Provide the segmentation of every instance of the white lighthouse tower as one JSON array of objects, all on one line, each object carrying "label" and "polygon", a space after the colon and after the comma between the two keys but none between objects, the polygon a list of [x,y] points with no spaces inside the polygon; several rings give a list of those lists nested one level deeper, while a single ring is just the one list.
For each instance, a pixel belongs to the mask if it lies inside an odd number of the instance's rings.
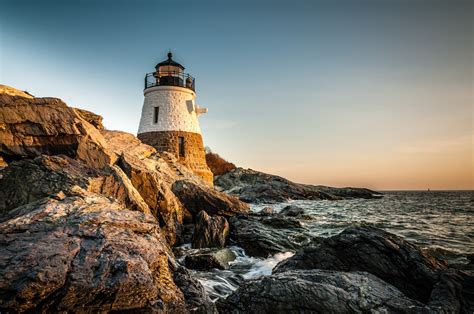
[{"label": "white lighthouse tower", "polygon": [[171,52],[168,52],[168,59],[156,65],[156,72],[148,73],[145,77],[144,102],[137,137],[143,142],[154,147],[160,152],[166,151],[174,154],[180,162],[188,167],[211,184],[213,180],[213,175],[206,163],[204,147],[198,117],[202,114],[207,112],[207,108],[201,108],[196,104],[195,79],[188,74],[184,73],[184,67],[173,60]]}]

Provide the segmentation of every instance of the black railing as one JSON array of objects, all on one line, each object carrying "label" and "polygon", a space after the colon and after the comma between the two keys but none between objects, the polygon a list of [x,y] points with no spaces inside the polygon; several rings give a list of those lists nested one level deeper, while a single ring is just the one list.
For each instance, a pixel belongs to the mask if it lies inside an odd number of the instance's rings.
[{"label": "black railing", "polygon": [[147,73],[145,77],[145,89],[156,86],[177,86],[187,88],[195,92],[195,79],[190,75],[185,73],[173,71],[165,72],[161,71],[159,72]]}]

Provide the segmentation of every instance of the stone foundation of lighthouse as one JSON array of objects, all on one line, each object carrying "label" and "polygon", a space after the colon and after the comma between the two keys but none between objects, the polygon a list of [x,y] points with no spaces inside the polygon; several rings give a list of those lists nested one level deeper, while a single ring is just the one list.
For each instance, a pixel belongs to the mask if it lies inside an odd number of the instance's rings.
[{"label": "stone foundation of lighthouse", "polygon": [[[205,157],[205,152],[203,148],[203,143],[202,136],[199,134],[189,132],[177,131],[162,131],[160,132],[150,132],[137,135],[141,141],[155,148],[160,152],[169,152],[173,154],[178,158],[179,162],[185,165],[208,182],[212,184],[213,180],[213,175],[207,165]],[[180,137],[184,138],[185,150],[185,157],[179,155],[179,139]]]},{"label": "stone foundation of lighthouse", "polygon": [[213,185],[213,175],[206,163],[204,147],[198,119],[199,114],[206,112],[195,104],[195,93],[191,89],[177,86],[155,86],[145,89],[144,94],[145,98],[137,137],[143,142],[154,147],[160,152],[169,152],[175,155],[181,163],[189,168],[195,173],[205,179],[209,184]]}]

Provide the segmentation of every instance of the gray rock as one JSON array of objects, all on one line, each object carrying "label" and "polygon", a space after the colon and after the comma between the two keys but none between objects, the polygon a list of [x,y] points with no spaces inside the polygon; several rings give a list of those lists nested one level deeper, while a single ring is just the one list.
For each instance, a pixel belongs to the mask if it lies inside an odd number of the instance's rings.
[{"label": "gray rock", "polygon": [[204,211],[202,211],[197,214],[196,218],[195,227],[192,240],[192,248],[211,248],[213,247],[222,248],[225,246],[229,232],[229,225],[227,221],[224,217],[220,216],[210,216]]},{"label": "gray rock", "polygon": [[247,215],[240,215],[230,218],[229,221],[231,228],[231,237],[237,244],[243,248],[248,255],[267,258],[270,255],[282,252],[295,251],[307,245],[318,243],[318,238],[310,235],[307,229],[302,226],[300,222],[291,217],[281,217],[277,215],[267,216],[263,216],[252,214]]},{"label": "gray rock", "polygon": [[285,207],[278,213],[281,215],[293,217],[304,215],[305,212],[304,209],[294,205],[289,205]]},{"label": "gray rock", "polygon": [[215,178],[214,183],[216,188],[229,194],[237,196],[243,201],[251,203],[275,203],[284,202],[290,200],[318,200],[323,199],[334,200],[346,198],[377,198],[382,197],[380,193],[366,189],[354,188],[334,188],[322,186],[317,186],[295,183],[281,177],[256,171],[249,169],[237,168]]},{"label": "gray rock", "polygon": [[259,279],[246,281],[234,292],[224,300],[219,300],[217,304],[219,312],[224,313],[369,313],[416,313],[423,310],[424,305],[403,295],[399,290],[367,272],[342,272],[322,270],[300,270],[279,273]]},{"label": "gray rock", "polygon": [[322,240],[319,246],[303,248],[292,257],[278,264],[274,270],[275,273],[300,269],[320,269],[344,271],[365,271],[373,274],[398,288],[409,297],[427,303],[434,285],[439,279],[439,272],[447,268],[444,263],[431,256],[427,255],[414,245],[395,235],[373,227],[364,226],[362,227],[352,227],[335,236]]},{"label": "gray rock", "polygon": [[210,249],[202,250],[190,254],[185,257],[185,266],[191,269],[206,270],[215,268],[222,269],[228,269],[230,265],[228,264],[236,258],[235,254],[230,250],[230,249],[227,248],[218,250],[213,249],[209,250]]}]

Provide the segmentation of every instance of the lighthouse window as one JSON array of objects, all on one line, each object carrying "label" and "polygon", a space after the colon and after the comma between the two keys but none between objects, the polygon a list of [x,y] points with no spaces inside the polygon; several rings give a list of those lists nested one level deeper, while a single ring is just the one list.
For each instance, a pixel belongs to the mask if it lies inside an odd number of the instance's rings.
[{"label": "lighthouse window", "polygon": [[185,141],[184,137],[179,137],[179,156],[181,157],[185,157]]},{"label": "lighthouse window", "polygon": [[159,111],[159,107],[154,107],[153,122],[155,124],[159,123],[158,122]]}]

